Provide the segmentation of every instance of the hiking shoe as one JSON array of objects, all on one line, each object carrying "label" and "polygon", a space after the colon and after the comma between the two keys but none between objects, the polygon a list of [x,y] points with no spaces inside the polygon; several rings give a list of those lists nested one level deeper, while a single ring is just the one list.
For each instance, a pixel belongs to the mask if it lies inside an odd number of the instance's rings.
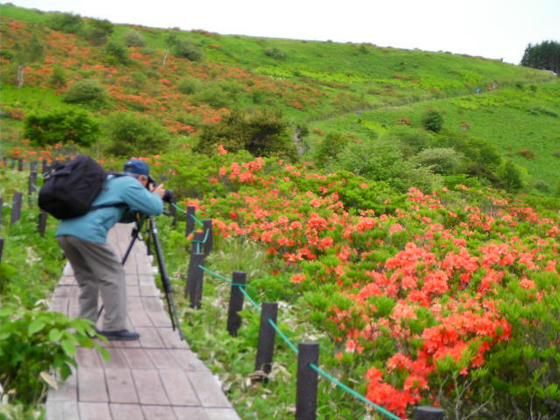
[{"label": "hiking shoe", "polygon": [[100,335],[104,336],[109,340],[130,341],[139,339],[140,334],[136,332],[132,332],[126,329],[122,329],[124,330],[108,331],[102,330],[98,331]]}]

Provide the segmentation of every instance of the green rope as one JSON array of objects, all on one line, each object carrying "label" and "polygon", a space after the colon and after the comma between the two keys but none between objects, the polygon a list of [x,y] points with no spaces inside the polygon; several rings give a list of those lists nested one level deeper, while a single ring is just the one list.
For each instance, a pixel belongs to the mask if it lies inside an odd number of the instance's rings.
[{"label": "green rope", "polygon": [[365,403],[370,405],[383,414],[390,418],[394,420],[404,420],[390,412],[382,407],[377,405],[358,393],[342,383],[327,373],[322,370],[314,364],[310,362],[309,366],[317,372],[356,398]]},{"label": "green rope", "polygon": [[174,203],[171,203],[172,206],[177,210],[184,214],[186,214],[186,211],[181,208]]},{"label": "green rope", "polygon": [[282,338],[295,354],[298,354],[299,352],[297,348],[287,337],[269,317],[268,322]]},{"label": "green rope", "polygon": [[189,215],[192,217],[195,222],[202,226],[204,225],[203,221],[202,221],[199,219],[193,214]]},{"label": "green rope", "polygon": [[[404,420],[390,412],[382,407],[377,405],[339,381],[327,373],[322,370],[314,364],[310,363],[309,366],[317,372],[335,384],[342,389],[361,401],[370,405],[383,414],[394,420]],[[200,268],[215,277],[223,280],[233,285],[238,286],[241,291],[259,312],[263,311],[258,305],[245,290],[245,285],[233,283],[232,280],[201,265],[198,266]],[[295,354],[299,353],[298,349],[269,317],[268,322]]]}]

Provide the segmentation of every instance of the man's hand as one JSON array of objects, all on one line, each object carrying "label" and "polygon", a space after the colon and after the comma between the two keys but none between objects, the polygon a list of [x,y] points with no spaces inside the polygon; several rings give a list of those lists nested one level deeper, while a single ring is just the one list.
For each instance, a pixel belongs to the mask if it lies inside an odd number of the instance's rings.
[{"label": "man's hand", "polygon": [[163,199],[165,192],[165,188],[164,190],[163,184],[159,184],[155,189],[152,183],[150,186],[150,191],[156,193]]}]

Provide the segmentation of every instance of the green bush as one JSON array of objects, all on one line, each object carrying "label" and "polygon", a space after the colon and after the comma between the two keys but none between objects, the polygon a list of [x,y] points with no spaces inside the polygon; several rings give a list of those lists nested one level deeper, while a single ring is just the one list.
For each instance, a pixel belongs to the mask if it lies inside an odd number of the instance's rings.
[{"label": "green bush", "polygon": [[316,148],[314,155],[315,164],[321,168],[329,168],[336,159],[337,154],[341,152],[350,141],[348,136],[337,133],[328,133],[326,136]]},{"label": "green bush", "polygon": [[109,64],[113,65],[117,65],[121,64],[123,65],[127,65],[131,62],[129,55],[128,49],[124,45],[117,41],[112,40],[106,43],[104,50],[104,60]]},{"label": "green bush", "polygon": [[221,108],[231,108],[235,102],[235,98],[221,86],[217,84],[213,84],[204,88],[200,90],[193,96],[192,101],[194,105],[206,104],[218,109]]},{"label": "green bush", "polygon": [[511,161],[507,159],[507,161],[503,163],[497,172],[498,178],[499,176],[498,186],[503,188],[509,192],[515,192],[521,189],[524,185],[523,180],[522,169]]},{"label": "green bush", "polygon": [[94,45],[98,45],[97,46],[105,44],[110,36],[114,30],[112,23],[107,20],[89,19],[83,32],[83,36]]},{"label": "green bush", "polygon": [[293,160],[296,156],[295,146],[288,133],[288,123],[283,120],[280,111],[265,109],[254,111],[237,111],[226,116],[217,124],[204,127],[199,138],[199,142],[195,147],[195,152],[212,154],[216,151],[216,146],[221,144],[229,151],[247,150],[254,156],[261,156],[265,157],[276,156],[287,158]]},{"label": "green bush", "polygon": [[203,87],[203,83],[200,79],[190,78],[183,78],[178,81],[177,85],[180,92],[186,94],[193,94],[199,91]]},{"label": "green bush", "polygon": [[63,99],[66,103],[73,103],[88,104],[96,107],[100,107],[106,104],[108,99],[108,94],[106,89],[95,80],[91,79],[87,79],[76,82],[70,86]]},{"label": "green bush", "polygon": [[141,33],[136,30],[131,29],[126,32],[122,35],[122,39],[124,43],[127,47],[144,47],[146,44],[145,40]]},{"label": "green bush", "polygon": [[439,111],[435,110],[428,110],[424,115],[422,119],[422,123],[423,127],[430,131],[438,133],[443,127],[444,122],[443,117]]},{"label": "green bush", "polygon": [[429,146],[432,141],[433,143],[433,135],[428,132],[415,128],[404,126],[397,126],[390,129],[390,131],[383,137],[396,139],[400,144],[401,151],[402,151],[405,158],[412,156],[418,153]]},{"label": "green bush", "polygon": [[68,13],[54,12],[48,19],[46,23],[49,27],[55,30],[63,32],[70,33],[78,34],[82,32],[84,28],[84,22],[82,18],[78,15]]},{"label": "green bush", "polygon": [[110,140],[110,145],[107,151],[113,155],[126,157],[135,156],[144,156],[161,153],[167,149],[170,139],[170,133],[155,120],[149,117],[126,112],[118,112],[110,115],[107,119],[104,128],[105,133]]},{"label": "green bush", "polygon": [[53,71],[49,80],[49,82],[50,86],[56,89],[58,88],[62,88],[66,86],[67,82],[64,70],[61,67],[57,66],[53,68]]},{"label": "green bush", "polygon": [[448,175],[458,173],[463,165],[463,155],[462,155],[451,148],[431,148],[420,151],[412,160],[417,165],[428,168],[435,173],[443,175]]},{"label": "green bush", "polygon": [[95,142],[97,136],[100,130],[98,123],[84,111],[74,110],[67,111],[57,110],[42,113],[32,114],[28,115],[24,121],[24,137],[30,139],[33,144],[42,147],[59,143],[65,144],[71,142],[79,145],[88,146]]},{"label": "green bush", "polygon": [[276,47],[275,47],[264,50],[264,54],[267,56],[276,59],[283,59],[286,57],[286,53],[280,49]]},{"label": "green bush", "polygon": [[52,372],[63,381],[71,374],[71,367],[77,365],[74,358],[78,346],[89,347],[96,347],[107,360],[109,356],[107,352],[91,339],[88,335],[95,334],[90,321],[79,319],[70,319],[62,314],[48,311],[44,308],[39,307],[29,310],[13,304],[5,304],[0,311],[0,382],[4,390],[9,391],[15,401],[28,405],[40,403],[45,395],[47,386],[52,380],[50,376]]},{"label": "green bush", "polygon": [[191,61],[201,61],[204,57],[202,50],[189,40],[185,39],[177,39],[173,41],[172,51],[175,55],[179,57],[187,58]]}]

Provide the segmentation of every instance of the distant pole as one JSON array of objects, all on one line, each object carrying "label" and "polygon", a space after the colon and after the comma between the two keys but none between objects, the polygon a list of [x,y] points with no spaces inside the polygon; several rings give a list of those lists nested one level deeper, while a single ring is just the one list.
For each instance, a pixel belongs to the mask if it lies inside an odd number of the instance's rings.
[{"label": "distant pole", "polygon": [[296,412],[295,416],[296,420],[315,420],[317,416],[316,412],[317,404],[318,373],[310,367],[310,364],[318,365],[319,353],[319,343],[300,343],[298,347],[297,389],[296,394]]},{"label": "distant pole", "polygon": [[22,193],[20,192],[15,192],[13,198],[11,216],[10,225],[12,225],[18,221],[19,221],[21,217],[22,197]]},{"label": "distant pole", "polygon": [[276,332],[268,320],[272,320],[276,324],[278,308],[278,303],[264,302],[261,306],[261,314],[259,334],[258,345],[256,357],[255,368],[255,372],[263,372],[261,375],[261,380],[266,380],[266,376],[270,373],[273,359]]},{"label": "distant pole", "polygon": [[232,277],[232,281],[229,305],[228,309],[227,328],[228,332],[231,336],[236,337],[242,321],[239,312],[243,309],[244,299],[244,294],[240,289],[246,285],[246,272],[235,271]]},{"label": "distant pole", "polygon": [[2,259],[4,244],[4,238],[0,238],[0,264],[2,260]]},{"label": "distant pole", "polygon": [[47,213],[43,211],[42,210],[39,214],[38,233],[39,231],[40,236],[44,236],[46,230],[47,218]]}]

